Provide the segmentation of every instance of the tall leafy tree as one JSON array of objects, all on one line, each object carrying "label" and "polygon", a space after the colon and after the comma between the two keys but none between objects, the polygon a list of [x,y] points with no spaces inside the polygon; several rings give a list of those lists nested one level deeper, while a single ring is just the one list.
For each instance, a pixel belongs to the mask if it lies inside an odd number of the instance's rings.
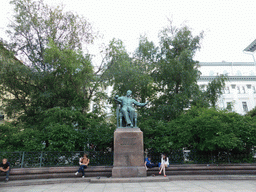
[{"label": "tall leafy tree", "polygon": [[213,108],[216,108],[216,104],[218,99],[223,93],[225,85],[225,81],[229,80],[228,79],[228,77],[224,75],[219,75],[221,76],[215,76],[217,77],[213,80],[207,85],[206,96],[208,99],[210,103]]},{"label": "tall leafy tree", "polygon": [[224,87],[225,87],[225,83],[228,79],[229,78],[225,75],[221,75],[217,76],[210,82],[206,85],[206,89],[205,91],[204,87],[200,87],[200,89],[196,89],[196,90],[193,94],[191,104],[191,106],[204,107],[211,107],[216,108],[216,105],[219,98],[223,93]]},{"label": "tall leafy tree", "polygon": [[[104,116],[100,117],[96,114],[88,114],[90,101],[99,95],[102,95],[98,88],[102,80],[97,74],[102,73],[103,67],[102,64],[96,72],[93,68],[90,54],[83,52],[82,48],[92,42],[96,35],[92,30],[91,25],[84,18],[69,12],[64,12],[62,7],[52,8],[43,3],[43,1],[21,0],[14,0],[10,2],[15,6],[15,12],[14,19],[10,25],[8,31],[10,39],[9,43],[2,42],[0,49],[4,51],[4,57],[0,57],[0,85],[1,97],[5,111],[10,116],[18,114],[20,122],[11,126],[1,126],[1,132],[5,135],[17,138],[17,142],[13,145],[12,150],[38,150],[42,149],[42,143],[46,143],[44,150],[83,150],[85,145],[93,143],[98,148],[104,150],[112,141],[112,137],[108,135],[113,133],[111,126],[106,123]],[[102,140],[98,142],[93,139],[94,130],[102,130],[102,134],[98,134]],[[13,127],[16,132],[8,135],[8,128]],[[30,140],[23,135],[27,135],[34,139]],[[4,146],[9,141],[7,140],[0,146]],[[33,143],[39,143],[34,148]],[[11,97],[6,97],[7,92]]]},{"label": "tall leafy tree", "polygon": [[14,19],[10,25],[8,31],[12,45],[13,50],[18,53],[23,62],[39,72],[43,72],[51,70],[51,65],[44,62],[45,51],[48,46],[50,39],[61,49],[73,49],[77,50],[81,49],[83,43],[91,43],[94,38],[94,34],[91,25],[82,17],[69,12],[64,12],[62,7],[52,8],[45,4],[44,4],[42,0],[38,1],[28,0],[12,0],[10,3],[14,5],[15,14]]},{"label": "tall leafy tree", "polygon": [[[154,45],[145,38],[140,40],[139,47],[136,51],[133,56],[129,55],[126,50],[121,40],[117,40],[113,39],[110,43],[108,49],[108,53],[106,63],[107,71],[106,69],[105,77],[111,86],[113,84],[113,96],[117,94],[120,95],[125,95],[128,89],[133,92],[132,97],[144,103],[148,98],[149,99],[153,92],[153,79],[150,74],[153,68],[149,60],[145,59],[146,55],[142,56],[146,51],[145,49],[151,50],[154,49]],[[146,56],[150,57],[149,55]]]},{"label": "tall leafy tree", "polygon": [[172,27],[172,23],[170,23],[170,26],[161,31],[159,35],[160,39],[160,50],[157,63],[153,75],[156,84],[158,88],[158,97],[154,103],[154,112],[157,116],[157,117],[165,120],[169,120],[174,118],[182,112],[185,107],[186,109],[189,105],[194,92],[198,90],[197,81],[199,77],[198,62],[193,59],[196,51],[200,49],[200,41],[203,36],[203,32],[196,36],[193,36],[191,30],[186,26],[179,28]]},{"label": "tall leafy tree", "polygon": [[159,33],[160,42],[159,47],[155,46],[153,42],[148,41],[147,37],[141,36],[138,47],[132,56],[128,54],[121,40],[112,40],[109,45],[106,65],[107,69],[106,75],[114,89],[113,94],[125,94],[128,89],[132,90],[135,98],[140,99],[144,102],[146,100],[150,101],[150,110],[147,111],[149,116],[157,120],[168,120],[175,119],[184,109],[194,105],[206,107],[210,104],[215,108],[217,100],[221,94],[227,78],[223,76],[216,77],[207,87],[207,92],[202,92],[197,84],[200,73],[198,69],[198,61],[194,61],[194,55],[200,48],[200,42],[203,37],[203,32],[193,37],[191,30],[186,25],[179,28],[174,27],[170,21],[170,26],[165,28]]},{"label": "tall leafy tree", "polygon": [[95,36],[90,24],[84,18],[69,12],[64,12],[61,7],[52,8],[43,3],[43,1],[21,0],[14,0],[10,2],[15,6],[15,12],[14,19],[10,25],[8,30],[10,41],[7,47],[10,50],[22,61],[23,65],[14,62],[4,61],[1,62],[1,77],[0,83],[4,85],[2,88],[2,95],[6,92],[12,93],[13,97],[5,100],[6,110],[10,116],[14,110],[24,113],[27,116],[32,116],[43,110],[57,106],[64,107],[79,107],[84,112],[88,110],[88,104],[93,95],[96,91],[94,82],[93,68],[91,62],[90,55],[82,53],[82,46],[92,42]]},{"label": "tall leafy tree", "polygon": [[155,67],[157,60],[158,47],[156,47],[152,41],[149,41],[147,37],[141,35],[138,48],[135,51],[133,58],[134,65],[138,68],[139,75],[141,76],[137,83],[139,94],[143,102],[146,102],[146,99],[150,101],[154,99],[156,95],[156,89],[154,84],[154,80],[152,76],[152,73]]}]

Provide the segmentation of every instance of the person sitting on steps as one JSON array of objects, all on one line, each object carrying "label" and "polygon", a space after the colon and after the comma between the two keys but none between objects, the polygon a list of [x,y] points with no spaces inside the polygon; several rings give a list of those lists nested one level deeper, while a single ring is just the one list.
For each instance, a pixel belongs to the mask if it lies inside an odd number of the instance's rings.
[{"label": "person sitting on steps", "polygon": [[6,174],[6,178],[5,181],[8,182],[9,180],[10,165],[10,164],[5,157],[2,161],[2,163],[0,165],[0,172],[4,172]]},{"label": "person sitting on steps", "polygon": [[169,166],[169,158],[164,154],[163,153],[161,160],[161,162],[159,174],[161,174],[162,170],[163,170],[164,177],[166,177],[165,170],[165,168]]},{"label": "person sitting on steps", "polygon": [[145,163],[144,164],[147,171],[148,169],[149,168],[158,167],[158,165],[151,162],[151,157],[149,156],[145,159]]},{"label": "person sitting on steps", "polygon": [[81,157],[79,161],[80,167],[76,173],[74,174],[77,175],[78,175],[78,173],[82,172],[82,178],[84,178],[84,169],[86,169],[90,161],[91,160],[87,158],[87,154],[84,154],[82,159]]}]

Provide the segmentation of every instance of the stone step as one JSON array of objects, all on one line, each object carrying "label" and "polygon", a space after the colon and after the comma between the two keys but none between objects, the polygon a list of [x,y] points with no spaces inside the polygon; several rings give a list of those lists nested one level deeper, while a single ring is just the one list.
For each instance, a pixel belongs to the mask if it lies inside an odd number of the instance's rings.
[{"label": "stone step", "polygon": [[[166,175],[231,175],[248,174],[252,174],[256,175],[256,170],[205,170],[189,171],[191,170],[176,171],[166,170]],[[148,170],[147,173],[148,176],[153,175],[151,174],[157,175],[159,174],[159,170],[151,171]]]},{"label": "stone step", "polygon": [[[182,176],[189,175],[234,175],[256,175],[256,165],[247,164],[245,165],[232,165],[234,166],[226,165],[220,165],[222,166],[212,165],[209,166],[205,165],[172,165],[166,169],[166,174],[171,176],[178,175]],[[11,169],[10,178],[12,180],[50,179],[57,178],[79,178],[82,176],[80,172],[76,177],[75,172],[79,169],[78,165],[77,167],[53,167],[31,168],[15,168]],[[85,171],[85,177],[112,177],[112,166],[89,166]],[[159,176],[159,167],[148,169],[147,174],[149,176],[154,175]],[[1,173],[0,180],[4,180],[5,176]]]},{"label": "stone step", "polygon": [[[62,178],[81,178],[82,176],[82,174],[75,175],[75,172],[71,173],[60,173],[42,174],[36,174],[18,175],[10,175],[10,179],[13,180],[22,180],[39,179],[45,179]],[[90,172],[91,173],[85,172],[85,177],[111,177],[111,172],[107,173],[108,172],[94,172],[96,173]],[[0,179],[0,180],[4,180],[5,176],[1,176]]]},{"label": "stone step", "polygon": [[144,177],[122,178],[115,178],[109,177],[111,178],[103,177],[97,178],[93,177],[83,178],[62,178],[44,179],[22,180],[10,180],[9,182],[5,183],[1,180],[0,183],[1,187],[10,187],[19,186],[38,185],[56,184],[65,183],[84,183],[88,182],[93,183],[128,183],[149,182],[167,182],[172,181],[174,182],[180,180],[255,180],[256,182],[256,175],[190,175],[168,176],[167,174],[167,177],[159,176],[152,177],[152,176],[148,177]]},{"label": "stone step", "polygon": [[[75,167],[51,167],[33,168],[12,168],[11,170],[11,174],[14,175],[20,175],[33,174],[37,174],[54,173],[69,173],[73,172],[75,173],[78,169],[79,167],[77,166]],[[112,170],[112,166],[92,166],[85,169],[85,172],[111,172]]]}]

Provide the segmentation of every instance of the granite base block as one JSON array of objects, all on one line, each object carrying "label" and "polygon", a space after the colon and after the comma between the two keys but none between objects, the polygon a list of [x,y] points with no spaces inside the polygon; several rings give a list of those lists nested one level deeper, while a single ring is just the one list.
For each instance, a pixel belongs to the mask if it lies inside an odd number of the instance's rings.
[{"label": "granite base block", "polygon": [[144,151],[143,136],[143,132],[138,128],[117,128],[114,134],[114,166],[112,170],[112,177],[146,177],[146,170],[144,166]]},{"label": "granite base block", "polygon": [[112,177],[146,177],[147,175],[146,170],[144,166],[140,167],[114,167],[112,170]]}]

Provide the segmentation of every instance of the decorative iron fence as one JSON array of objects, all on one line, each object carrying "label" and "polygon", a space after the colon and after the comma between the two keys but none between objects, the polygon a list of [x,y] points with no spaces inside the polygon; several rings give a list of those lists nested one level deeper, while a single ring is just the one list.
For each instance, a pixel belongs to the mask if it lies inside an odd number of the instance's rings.
[{"label": "decorative iron fence", "polygon": [[[86,152],[82,151],[64,152],[50,152],[46,151],[36,152],[0,152],[0,159],[7,158],[10,163],[12,167],[17,168],[40,167],[50,167],[73,166],[79,166],[79,158],[83,156],[84,153],[88,154],[88,158],[90,159],[90,165],[95,166],[109,166],[113,165],[113,152],[102,152],[92,151]],[[191,164],[215,164],[244,163],[256,163],[256,157],[251,154],[246,153],[218,152],[212,153],[212,152],[201,154],[194,150],[173,150],[166,154],[169,158],[170,164],[182,164],[186,163]],[[150,152],[145,154],[145,156],[151,156],[152,162],[157,163],[161,162],[161,153]]]},{"label": "decorative iron fence", "polygon": [[90,165],[95,166],[103,166],[112,165],[113,163],[113,153],[111,152],[97,152],[93,151],[87,152],[82,151],[66,152],[54,152],[43,151],[39,152],[0,152],[0,159],[7,158],[9,162],[10,162],[12,167],[16,168],[39,167],[49,167],[72,166],[78,166],[79,164],[79,158],[83,156],[84,153],[88,154],[88,158],[90,159]]},{"label": "decorative iron fence", "polygon": [[243,152],[236,152],[228,151],[230,152],[224,151],[213,152],[203,153],[204,154],[196,152],[198,151],[192,150],[190,151],[188,158],[190,162],[201,164],[217,164],[240,163],[256,163],[256,159],[253,155],[253,153]]},{"label": "decorative iron fence", "polygon": [[[219,152],[215,152],[201,153],[195,150],[173,150],[168,153],[166,153],[166,154],[169,159],[170,164],[186,164],[184,163],[191,164],[220,164],[241,163],[256,163],[256,156],[251,153],[241,152],[237,153],[233,152],[223,152],[225,151]],[[152,162],[157,163],[161,162],[161,153],[152,152],[148,152],[145,156],[151,156]]]}]

